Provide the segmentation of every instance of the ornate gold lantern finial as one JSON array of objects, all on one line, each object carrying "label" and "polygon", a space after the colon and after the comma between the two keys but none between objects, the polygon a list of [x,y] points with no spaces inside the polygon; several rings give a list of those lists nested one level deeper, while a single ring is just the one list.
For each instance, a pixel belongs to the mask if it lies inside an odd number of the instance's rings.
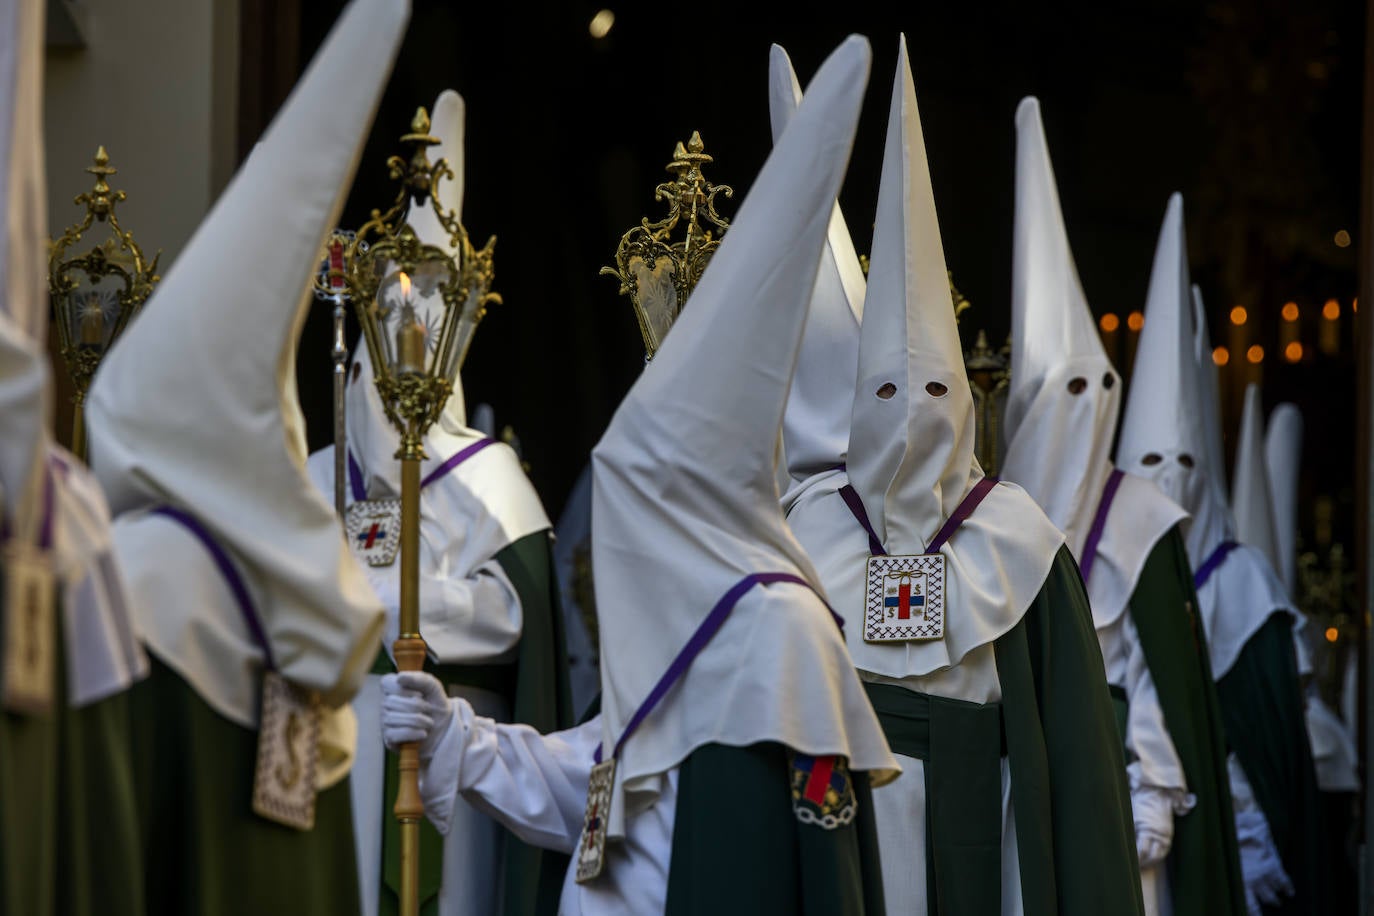
[{"label": "ornate gold lantern finial", "polygon": [[[85,458],[83,407],[89,384],[102,358],[141,307],[160,278],[157,273],[160,250],[149,263],[131,233],[120,225],[115,206],[128,198],[124,190],[112,190],[107,179],[118,171],[110,166],[108,152],[101,145],[86,172],[96,177],[93,189],[76,196],[73,204],[86,207],[81,221],[69,227],[52,243],[49,259],[49,288],[54,322],[57,327],[60,351],[73,385],[74,416],[71,451]],[[109,236],[88,251],[68,257],[69,251],[97,221],[109,226]]]},{"label": "ornate gold lantern finial", "polygon": [[[472,336],[489,303],[501,301],[492,290],[494,235],[481,250],[475,249],[455,210],[445,208],[436,190],[455,175],[444,159],[430,163],[428,149],[440,141],[430,134],[429,114],[421,107],[401,141],[408,155],[389,157],[387,164],[391,178],[401,183],[396,200],[386,212],[375,210],[344,248],[344,296],[353,302],[375,374],[375,381],[386,415],[400,435],[401,486],[399,636],[392,649],[399,670],[421,670],[426,650],[419,629],[419,538],[420,462],[426,457],[422,440],[451,396]],[[418,789],[418,744],[400,747],[400,784],[394,808],[401,830],[401,914],[411,916],[418,912],[419,861],[419,821],[425,813]],[[427,226],[435,223],[447,237],[447,246],[420,239],[410,221],[424,208]],[[331,284],[328,269],[320,283]]]},{"label": "ornate gold lantern finial", "polygon": [[[699,132],[694,131],[686,143],[679,141],[666,168],[673,178],[655,187],[655,201],[667,201],[670,211],[664,219],[652,223],[647,217],[623,235],[617,248],[614,267],[603,267],[600,272],[620,279],[620,294],[629,296],[636,313],[646,351],[646,359],[651,359],[704,271],[729,224],[716,210],[716,195],[733,196],[732,187],[714,184],[704,177],[701,166],[714,161],[706,152]],[[674,230],[685,221],[682,239],[672,241]]]}]

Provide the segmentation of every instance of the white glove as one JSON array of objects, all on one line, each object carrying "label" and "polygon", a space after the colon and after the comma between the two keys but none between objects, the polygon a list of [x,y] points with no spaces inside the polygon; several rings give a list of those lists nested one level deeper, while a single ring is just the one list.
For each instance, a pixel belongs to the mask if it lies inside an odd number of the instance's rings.
[{"label": "white glove", "polygon": [[1144,785],[1131,788],[1131,800],[1139,863],[1142,869],[1156,865],[1163,861],[1171,848],[1174,829],[1174,817],[1177,805],[1176,796],[1183,794],[1176,790]]},{"label": "white glove", "polygon": [[1257,809],[1236,811],[1237,835],[1248,907],[1254,916],[1260,916],[1260,905],[1279,906],[1284,896],[1292,896],[1295,892],[1292,882],[1284,869],[1263,814]]},{"label": "white glove", "polygon": [[381,719],[384,743],[394,750],[400,745],[413,742],[420,744],[419,755],[422,762],[427,763],[433,758],[434,751],[452,723],[454,714],[451,702],[439,680],[426,672],[408,671],[383,676],[381,685],[383,694]]}]

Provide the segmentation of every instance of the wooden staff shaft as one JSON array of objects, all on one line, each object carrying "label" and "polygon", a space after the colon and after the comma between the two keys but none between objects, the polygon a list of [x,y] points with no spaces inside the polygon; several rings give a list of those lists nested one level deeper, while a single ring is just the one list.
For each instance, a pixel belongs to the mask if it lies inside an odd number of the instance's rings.
[{"label": "wooden staff shaft", "polygon": [[[402,506],[400,554],[399,637],[393,648],[398,669],[402,671],[422,671],[425,654],[425,645],[419,633],[419,536],[420,462],[417,457],[402,460]],[[419,744],[411,743],[399,747],[399,787],[393,811],[400,826],[400,916],[418,916],[419,860],[419,828],[424,809],[418,786]]]}]

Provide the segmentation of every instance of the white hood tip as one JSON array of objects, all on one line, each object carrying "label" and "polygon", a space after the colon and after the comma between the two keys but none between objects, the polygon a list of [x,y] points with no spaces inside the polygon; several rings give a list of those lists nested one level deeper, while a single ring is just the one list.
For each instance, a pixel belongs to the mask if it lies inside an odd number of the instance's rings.
[{"label": "white hood tip", "polygon": [[1300,525],[1298,515],[1298,488],[1301,463],[1304,431],[1303,417],[1298,407],[1290,403],[1283,403],[1276,406],[1270,414],[1265,440],[1265,449],[1274,511],[1276,543],[1278,550],[1277,569],[1290,596],[1296,596],[1297,535]]},{"label": "white hood tip", "polygon": [[[788,481],[801,481],[845,462],[848,450],[851,392],[857,371],[861,316],[866,280],[838,201],[832,210],[826,244],[823,250],[795,371],[783,419],[783,443]],[[785,50],[775,43],[770,50],[770,111],[773,136],[776,143],[802,99],[801,87]]]},{"label": "white hood tip", "polygon": [[1246,389],[1232,483],[1232,510],[1238,539],[1260,551],[1277,571],[1280,567],[1272,495],[1265,450],[1265,433],[1260,387],[1251,383]]}]

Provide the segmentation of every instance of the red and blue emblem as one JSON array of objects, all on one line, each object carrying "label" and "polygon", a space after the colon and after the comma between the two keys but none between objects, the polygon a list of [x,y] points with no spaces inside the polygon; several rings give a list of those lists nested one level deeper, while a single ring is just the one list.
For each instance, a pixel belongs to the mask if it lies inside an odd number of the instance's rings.
[{"label": "red and blue emblem", "polygon": [[836,756],[812,756],[794,752],[791,762],[791,789],[794,813],[801,823],[816,825],[829,830],[852,822],[856,811],[856,802],[850,773],[844,758]]},{"label": "red and blue emblem", "polygon": [[358,500],[348,507],[345,519],[345,528],[350,545],[357,556],[372,566],[380,567],[392,565],[399,551],[400,503],[398,499],[380,500]]},{"label": "red and blue emblem", "polygon": [[945,559],[941,553],[916,555],[881,555],[868,558],[867,566],[863,638],[867,642],[901,642],[942,639],[944,634]]}]

